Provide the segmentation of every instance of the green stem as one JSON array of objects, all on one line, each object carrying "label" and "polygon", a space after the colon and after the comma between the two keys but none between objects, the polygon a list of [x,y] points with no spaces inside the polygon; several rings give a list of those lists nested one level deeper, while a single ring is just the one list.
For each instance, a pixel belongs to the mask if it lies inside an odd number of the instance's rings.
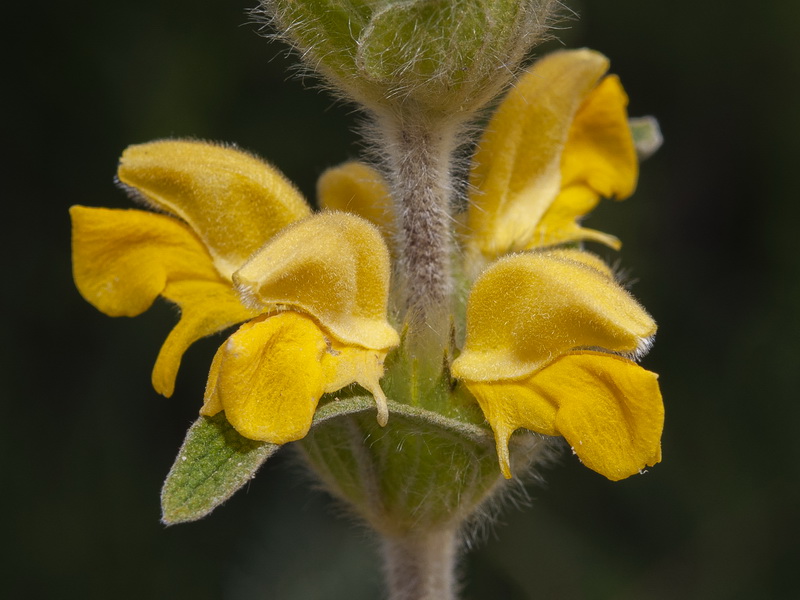
[{"label": "green stem", "polygon": [[458,544],[456,531],[452,528],[410,533],[401,537],[384,537],[383,551],[386,579],[389,589],[389,600],[456,600],[456,583],[455,572]]}]

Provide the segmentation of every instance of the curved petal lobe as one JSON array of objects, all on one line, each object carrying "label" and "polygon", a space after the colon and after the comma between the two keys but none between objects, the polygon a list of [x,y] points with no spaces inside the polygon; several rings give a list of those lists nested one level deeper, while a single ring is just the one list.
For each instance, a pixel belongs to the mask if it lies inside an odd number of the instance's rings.
[{"label": "curved petal lobe", "polygon": [[327,353],[322,356],[322,362],[326,384],[325,392],[330,393],[334,392],[353,383],[357,383],[371,393],[375,399],[378,412],[377,420],[382,427],[388,423],[388,407],[386,397],[379,383],[384,373],[384,362],[387,352],[343,345],[331,339]]},{"label": "curved petal lobe", "polygon": [[608,75],[588,95],[573,120],[562,158],[562,187],[567,188],[574,185],[584,185],[605,198],[625,199],[634,193],[638,176],[638,163],[634,142],[628,120],[627,110],[628,98],[617,75]]},{"label": "curved petal lobe", "polygon": [[561,191],[543,216],[528,247],[548,245],[586,239],[600,242],[615,248],[620,246],[619,241],[612,236],[580,227],[577,221],[594,209],[601,197],[621,200],[630,196],[635,189],[638,176],[638,161],[626,111],[628,99],[617,77],[612,75],[603,79],[597,87],[591,91],[575,115],[563,152],[561,163]]},{"label": "curved petal lobe", "polygon": [[664,410],[656,375],[621,357],[598,352],[582,352],[564,355],[525,380],[466,384],[477,400],[495,433],[501,470],[507,478],[511,477],[508,440],[517,428],[526,428],[545,435],[562,435],[586,466],[612,480],[623,479],[659,462],[661,458],[660,440],[664,422]]},{"label": "curved petal lobe", "polygon": [[220,348],[221,357],[215,360],[217,368],[211,370],[217,382],[200,414],[211,416],[222,407],[228,421],[243,437],[279,444],[300,439],[306,435],[318,403],[325,389],[324,374],[320,359],[326,350],[324,334],[312,320],[289,312],[264,319],[257,319],[244,324]]},{"label": "curved petal lobe", "polygon": [[195,341],[257,316],[258,312],[243,305],[232,286],[228,282],[190,281],[178,281],[167,284],[162,296],[178,305],[181,312],[180,320],[170,333],[161,348],[152,373],[152,383],[157,392],[167,397],[171,396],[174,390],[175,379],[183,354]]},{"label": "curved petal lobe", "polygon": [[83,297],[102,312],[110,316],[135,316],[147,310],[170,282],[190,279],[214,282],[224,282],[213,266],[211,258],[200,240],[186,225],[171,217],[137,210],[120,210],[74,206],[70,210],[73,226],[72,246],[74,280]]},{"label": "curved petal lobe", "polygon": [[660,441],[663,428],[664,410],[656,375],[621,357],[595,352],[585,352],[566,355],[545,368],[530,380],[531,389],[537,394],[559,404],[555,426],[585,465],[612,480],[623,479],[659,462],[662,458]]},{"label": "curved petal lobe", "polygon": [[562,190],[537,226],[528,244],[527,249],[531,249],[584,240],[599,242],[616,250],[620,249],[622,245],[619,239],[609,234],[580,226],[578,220],[593,210],[599,202],[600,196],[593,190],[585,186],[575,185]]},{"label": "curved petal lobe", "polygon": [[511,436],[518,428],[523,427],[544,435],[556,436],[560,434],[555,427],[557,406],[531,390],[527,384],[527,380],[513,381],[481,382],[465,381],[466,386],[478,402],[494,433],[499,464],[501,471],[506,478],[511,478],[509,443]]}]

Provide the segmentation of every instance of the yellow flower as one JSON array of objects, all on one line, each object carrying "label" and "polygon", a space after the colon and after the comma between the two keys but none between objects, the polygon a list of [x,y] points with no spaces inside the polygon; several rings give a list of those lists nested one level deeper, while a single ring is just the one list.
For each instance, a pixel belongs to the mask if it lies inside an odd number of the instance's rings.
[{"label": "yellow flower", "polygon": [[621,199],[633,193],[637,176],[637,161],[625,110],[627,99],[616,76],[601,78],[609,66],[606,57],[588,50],[555,53],[538,62],[508,95],[489,124],[475,154],[471,175],[472,192],[466,218],[468,259],[482,266],[484,261],[513,251],[529,251],[501,258],[480,273],[467,300],[466,340],[463,352],[452,364],[452,372],[475,396],[494,431],[501,468],[506,477],[511,477],[508,441],[513,431],[522,427],[547,435],[563,435],[585,465],[615,481],[661,461],[660,441],[664,411],[656,376],[629,360],[645,353],[656,330],[655,322],[615,280],[611,271],[598,257],[578,249],[541,250],[555,245],[592,240],[617,248],[620,244],[613,236],[580,227],[578,221],[604,197]]},{"label": "yellow flower", "polygon": [[635,356],[645,350],[656,328],[652,319],[613,279],[611,271],[595,256],[579,250],[553,250],[510,255],[495,262],[477,280],[468,299],[466,328],[467,338],[463,353],[452,363],[452,375],[463,381],[477,400],[494,431],[501,468],[506,477],[511,477],[508,444],[511,434],[520,426],[548,436],[562,435],[585,465],[613,480],[624,478],[660,461],[660,439],[663,422],[663,407],[656,376],[623,356]]},{"label": "yellow flower", "polygon": [[[634,192],[639,168],[627,118],[627,98],[617,76],[605,76],[609,60],[594,51],[580,50],[554,53],[536,63],[501,103],[477,148],[470,174],[470,194],[467,212],[460,218],[466,275],[485,270],[476,278],[467,302],[465,347],[451,366],[452,375],[462,381],[477,400],[495,433],[501,470],[511,478],[508,440],[515,430],[522,427],[546,435],[565,437],[585,465],[613,480],[624,478],[658,462],[664,411],[656,376],[630,360],[645,353],[657,327],[651,318],[615,280],[612,272],[598,257],[578,249],[545,249],[590,240],[619,249],[620,242],[611,235],[581,227],[578,222],[604,197],[622,199]],[[347,163],[322,175],[318,192],[322,205],[353,211],[376,224],[388,237],[393,233],[388,190],[379,173],[360,163]]]},{"label": "yellow flower", "polygon": [[467,247],[492,259],[508,252],[592,239],[618,249],[619,241],[608,234],[580,227],[576,221],[594,208],[601,197],[623,199],[634,193],[638,173],[637,156],[627,121],[627,97],[616,75],[602,78],[609,66],[605,56],[590,50],[555,52],[537,62],[507,96],[489,123],[474,156],[470,179],[471,191],[466,219]]},{"label": "yellow flower", "polygon": [[247,320],[218,350],[212,365],[202,414],[211,415],[224,410],[226,418],[243,436],[278,444],[302,438],[308,430],[319,399],[324,394],[357,382],[374,395],[381,424],[387,420],[386,400],[378,383],[387,351],[398,344],[398,335],[386,320],[390,271],[388,251],[377,229],[359,217],[337,211],[313,214],[299,192],[269,164],[233,148],[192,141],[163,141],[128,147],[121,159],[117,178],[136,198],[159,213],[140,210],[115,210],[73,206],[73,276],[82,295],[99,310],[111,316],[134,316],[144,312],[159,295],[180,306],[181,318],[162,346],[153,371],[153,385],[160,394],[171,396],[182,354],[196,340]]}]

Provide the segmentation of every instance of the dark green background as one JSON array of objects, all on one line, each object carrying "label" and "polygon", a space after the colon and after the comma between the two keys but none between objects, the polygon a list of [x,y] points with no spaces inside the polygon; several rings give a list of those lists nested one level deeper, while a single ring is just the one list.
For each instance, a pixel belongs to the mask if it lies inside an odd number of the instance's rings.
[{"label": "dark green background", "polygon": [[[68,205],[127,207],[127,198],[112,185],[118,155],[127,144],[173,135],[232,141],[269,159],[312,196],[315,178],[326,167],[358,155],[352,110],[288,77],[284,49],[259,38],[240,1],[182,0],[92,1],[81,3],[14,3],[4,9],[3,60],[3,240],[2,471],[3,561],[0,593],[12,598],[368,599],[380,597],[380,567],[367,532],[337,517],[337,509],[309,486],[289,453],[282,453],[227,505],[200,523],[165,529],[159,522],[159,486],[199,405],[209,360],[219,339],[199,343],[187,353],[175,397],[166,401],[152,391],[148,377],[156,354],[175,317],[172,309],[161,304],[137,319],[108,319],[82,300],[71,284]],[[800,260],[798,254],[800,10],[794,2],[597,0],[573,5],[582,14],[561,36],[567,46],[589,45],[607,54],[631,95],[631,114],[657,114],[667,140],[661,152],[643,166],[638,193],[622,205],[604,205],[588,223],[623,238],[622,265],[638,281],[633,290],[661,324],[657,343],[643,365],[660,373],[667,413],[663,462],[643,476],[612,484],[568,458],[549,474],[547,489],[530,487],[531,506],[510,508],[465,563],[468,599],[599,598],[786,598],[793,595],[798,559],[798,477]]]}]

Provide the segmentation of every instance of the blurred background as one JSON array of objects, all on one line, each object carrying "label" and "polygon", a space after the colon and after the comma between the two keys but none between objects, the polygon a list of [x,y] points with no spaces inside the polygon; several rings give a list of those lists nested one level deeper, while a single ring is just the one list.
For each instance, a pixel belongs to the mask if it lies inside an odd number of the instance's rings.
[{"label": "blurred background", "polygon": [[[165,528],[159,522],[159,489],[199,405],[210,359],[221,338],[200,342],[187,353],[173,399],[159,398],[150,386],[150,369],[176,314],[162,302],[137,319],[109,319],[82,300],[71,283],[69,205],[129,207],[113,180],[118,156],[127,145],[173,135],[233,142],[268,159],[312,197],[316,177],[327,167],[359,155],[354,112],[293,77],[283,47],[260,38],[241,1],[125,0],[68,5],[47,1],[33,5],[16,2],[5,8],[2,139],[9,144],[3,160],[4,270],[2,459],[3,587],[9,598],[371,599],[381,597],[380,567],[370,535],[341,518],[324,494],[309,487],[290,453],[283,452],[225,506],[200,523]],[[800,255],[798,251],[800,127],[800,4],[790,2],[597,0],[569,3],[581,16],[566,23],[560,39],[566,47],[590,46],[607,54],[631,96],[630,113],[657,115],[667,142],[643,167],[638,193],[624,204],[605,203],[587,224],[622,238],[621,264],[637,282],[632,290],[660,323],[657,343],[643,366],[660,373],[667,413],[662,463],[643,476],[612,484],[568,457],[547,475],[548,487],[530,487],[531,505],[510,509],[464,562],[465,599],[646,599],[787,598],[793,596],[800,546],[798,542],[800,383]]]}]

